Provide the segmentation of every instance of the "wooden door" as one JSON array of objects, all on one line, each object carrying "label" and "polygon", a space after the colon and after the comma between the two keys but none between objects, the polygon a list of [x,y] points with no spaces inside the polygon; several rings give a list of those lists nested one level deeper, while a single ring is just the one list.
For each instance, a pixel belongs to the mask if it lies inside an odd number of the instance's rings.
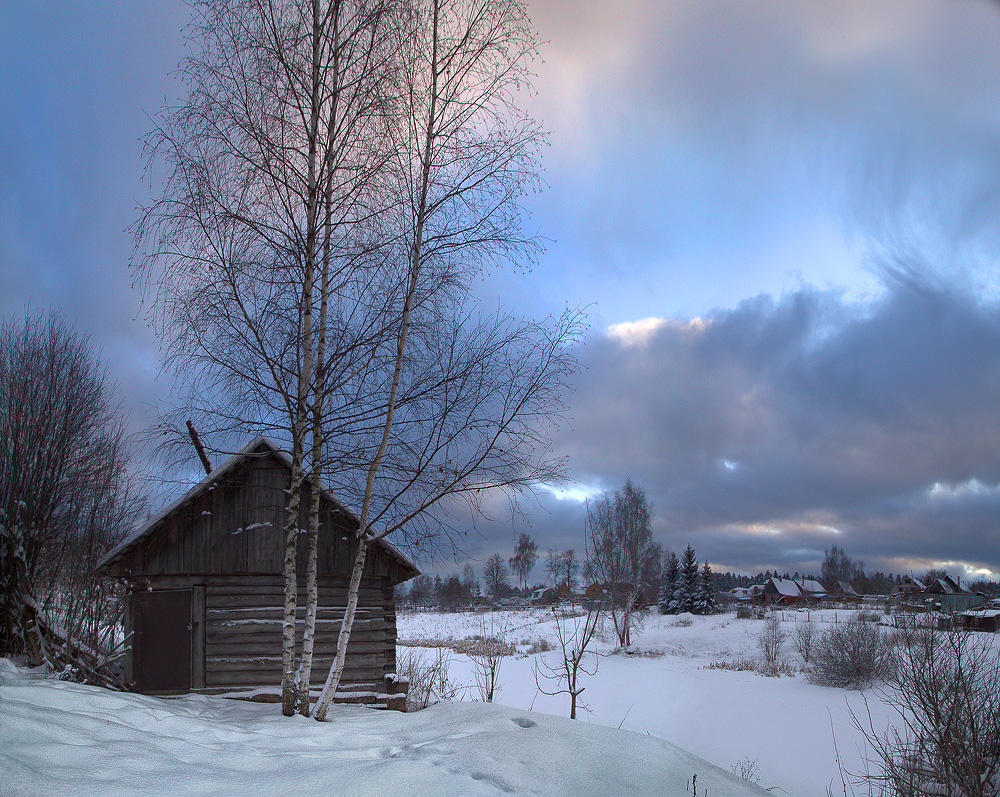
[{"label": "wooden door", "polygon": [[189,690],[192,685],[192,590],[155,590],[134,592],[132,596],[133,628],[132,654],[133,660],[133,676],[139,692]]}]

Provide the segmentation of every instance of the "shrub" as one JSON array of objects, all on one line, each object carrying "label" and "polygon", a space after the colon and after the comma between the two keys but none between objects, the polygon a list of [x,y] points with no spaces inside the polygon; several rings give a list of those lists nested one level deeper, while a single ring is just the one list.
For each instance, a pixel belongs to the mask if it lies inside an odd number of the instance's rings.
[{"label": "shrub", "polygon": [[741,659],[729,660],[717,660],[705,665],[705,669],[729,670],[734,671],[753,671],[757,668],[755,663],[752,659],[746,658]]},{"label": "shrub", "polygon": [[903,722],[884,733],[875,731],[870,720],[865,724],[852,715],[856,727],[864,733],[875,756],[861,779],[885,793],[922,797],[945,794],[966,797],[994,797],[1000,793],[1000,656],[990,637],[961,631],[945,632],[914,628],[902,632],[897,650],[898,664],[886,687],[879,692],[880,699],[895,710]]},{"label": "shrub", "polygon": [[453,700],[462,689],[450,681],[448,672],[450,657],[444,648],[438,647],[429,659],[419,652],[411,648],[406,648],[397,655],[397,671],[401,677],[409,682],[406,705],[408,711],[421,710],[436,702]]},{"label": "shrub", "polygon": [[802,658],[805,663],[809,663],[815,636],[815,624],[808,620],[805,622],[797,622],[793,640],[796,650]]},{"label": "shrub", "polygon": [[760,780],[760,776],[757,759],[751,759],[747,757],[732,764],[731,769],[733,774],[753,784],[759,784]]},{"label": "shrub", "polygon": [[525,641],[521,643],[528,646],[527,653],[530,655],[553,650],[553,646],[551,644],[546,638],[542,637],[532,642]]},{"label": "shrub", "polygon": [[761,675],[768,677],[780,677],[784,675],[791,676],[795,675],[795,670],[787,661],[781,660],[782,661],[767,662],[760,665],[756,668],[756,672]]},{"label": "shrub", "polygon": [[765,620],[764,627],[759,635],[758,642],[766,664],[773,664],[778,660],[786,638],[786,634],[776,616],[772,615]]},{"label": "shrub", "polygon": [[820,636],[813,658],[811,681],[821,685],[853,689],[862,689],[892,674],[893,664],[888,639],[879,627],[855,615],[845,622],[837,625]]}]

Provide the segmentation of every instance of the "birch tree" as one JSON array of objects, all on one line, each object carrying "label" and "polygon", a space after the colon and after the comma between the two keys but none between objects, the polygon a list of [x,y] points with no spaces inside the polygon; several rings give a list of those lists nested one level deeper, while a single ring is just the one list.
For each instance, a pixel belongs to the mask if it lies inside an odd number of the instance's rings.
[{"label": "birch tree", "polygon": [[513,555],[509,560],[511,570],[518,575],[523,589],[527,589],[527,578],[538,559],[537,544],[527,533],[521,533]]},{"label": "birch tree", "polygon": [[[520,2],[413,0],[203,0],[193,32],[194,53],[181,68],[190,88],[186,103],[168,110],[150,139],[152,157],[167,161],[164,197],[145,211],[135,231],[143,254],[136,274],[153,293],[155,316],[165,334],[167,361],[187,387],[176,416],[164,420],[181,441],[179,417],[191,417],[219,447],[242,436],[269,433],[289,446],[292,464],[286,522],[282,703],[284,713],[308,712],[316,606],[316,552],[321,485],[331,485],[358,516],[357,554],[335,660],[316,714],[324,716],[342,673],[368,548],[376,539],[393,533],[421,552],[440,545],[464,503],[475,513],[492,490],[517,490],[560,478],[562,463],[547,455],[547,433],[562,408],[561,391],[575,364],[570,346],[581,329],[577,313],[531,323],[502,310],[485,313],[470,299],[472,280],[496,264],[531,262],[538,244],[521,232],[519,198],[535,182],[542,132],[515,104],[516,91],[526,83],[535,40]],[[305,620],[300,659],[296,662],[296,554],[301,536],[307,548]],[[309,480],[310,507],[302,507],[303,483]]]},{"label": "birch tree", "polygon": [[[530,258],[538,246],[521,232],[519,196],[537,180],[537,152],[544,139],[539,128],[514,102],[518,88],[529,83],[529,63],[536,53],[534,36],[523,4],[506,0],[428,0],[414,4],[403,68],[408,102],[397,150],[404,194],[401,229],[407,274],[402,313],[396,331],[396,349],[382,418],[382,435],[369,464],[360,506],[359,545],[335,658],[313,716],[324,719],[342,676],[369,541],[405,527],[447,496],[465,495],[476,509],[483,488],[517,489],[558,476],[558,465],[546,459],[539,430],[558,410],[558,393],[573,366],[565,348],[576,333],[578,319],[570,313],[550,325],[526,324],[498,314],[476,325],[461,311],[472,280],[482,268],[513,259]],[[400,391],[408,364],[419,363],[411,383],[421,388],[424,374],[445,366],[432,393]],[[431,414],[410,413],[397,427],[396,412],[412,399],[417,408],[433,407]],[[443,346],[448,358],[420,356]],[[397,467],[405,474],[403,491],[397,485]],[[471,414],[456,409],[469,404]],[[398,455],[385,459],[391,447]]]},{"label": "birch tree", "polygon": [[642,568],[652,541],[651,521],[652,509],[643,489],[627,479],[624,487],[610,496],[606,494],[587,510],[587,557],[589,570],[600,584],[611,594],[606,606],[611,615],[619,643],[623,648],[631,643],[631,635],[640,601]]}]

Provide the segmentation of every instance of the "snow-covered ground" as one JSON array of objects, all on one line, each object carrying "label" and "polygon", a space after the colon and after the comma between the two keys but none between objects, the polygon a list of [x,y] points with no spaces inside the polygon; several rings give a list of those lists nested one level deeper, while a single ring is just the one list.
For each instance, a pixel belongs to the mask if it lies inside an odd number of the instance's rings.
[{"label": "snow-covered ground", "polygon": [[282,717],[277,706],[198,696],[167,699],[120,693],[48,679],[33,679],[0,658],[0,794],[7,796],[175,794],[313,795],[493,795],[503,793],[534,795],[691,795],[691,778],[696,775],[699,795],[760,795],[764,792],[658,738],[499,705],[468,702],[444,704],[410,714],[336,705],[328,722]]},{"label": "snow-covered ground", "polygon": [[[491,614],[400,614],[400,640],[426,645],[409,649],[429,657],[437,655],[434,641],[462,640],[499,625],[523,653],[504,659],[500,675],[501,689],[494,705],[479,703],[471,660],[450,651],[449,677],[463,699],[407,715],[339,705],[328,723],[282,718],[277,706],[198,696],[165,699],[118,693],[47,679],[35,679],[0,659],[0,795],[117,794],[442,794],[691,795],[691,776],[697,775],[698,794],[715,796],[765,793],[733,773],[734,766],[755,769],[760,786],[779,794],[804,796],[844,793],[838,756],[847,771],[864,769],[863,737],[852,726],[848,707],[866,712],[861,694],[810,685],[798,670],[799,660],[789,639],[783,656],[797,669],[791,676],[765,677],[753,672],[709,668],[713,664],[760,658],[757,641],[762,623],[726,615],[678,618],[650,615],[629,654],[615,651],[609,628],[602,633],[598,673],[585,679],[580,720],[568,720],[568,697],[540,694],[533,671],[542,658],[554,663],[559,652],[526,653],[542,641],[556,642],[551,613],[542,609]],[[884,727],[892,714],[875,699],[868,700],[875,728]],[[812,612],[819,627],[844,619],[844,612]],[[789,611],[781,615],[789,632],[805,615]]]},{"label": "snow-covered ground", "polygon": [[[893,712],[872,695],[809,684],[791,639],[795,622],[817,622],[817,633],[850,615],[848,611],[776,612],[788,636],[781,656],[796,670],[793,675],[766,677],[753,672],[709,668],[711,664],[761,658],[758,642],[762,621],[736,618],[734,614],[674,617],[651,614],[634,640],[631,654],[614,653],[613,631],[607,626],[597,647],[603,654],[596,675],[581,681],[586,688],[580,699],[587,707],[578,721],[647,733],[673,743],[730,772],[742,762],[755,763],[761,786],[773,789],[772,794],[805,795],[844,794],[841,771],[860,773],[865,769],[865,740],[852,724],[850,710],[867,719],[870,710],[874,727],[882,731],[894,718]],[[568,716],[569,700],[566,695],[551,697],[538,693],[533,672],[539,656],[555,661],[556,651],[505,660],[500,671],[501,690],[495,702],[536,712]],[[399,640],[460,638],[480,633],[481,615],[419,613],[399,615]],[[507,636],[523,648],[540,639],[556,642],[550,610],[506,612]],[[452,653],[449,674],[453,683],[474,684],[474,670],[468,657]],[[468,698],[478,696],[473,685]]]}]

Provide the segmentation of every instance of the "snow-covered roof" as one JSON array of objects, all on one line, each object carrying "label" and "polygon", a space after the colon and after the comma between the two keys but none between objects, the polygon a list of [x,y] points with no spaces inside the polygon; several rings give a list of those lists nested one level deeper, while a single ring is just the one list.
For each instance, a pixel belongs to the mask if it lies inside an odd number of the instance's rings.
[{"label": "snow-covered roof", "polygon": [[798,584],[792,579],[771,578],[770,582],[778,593],[784,596],[793,597],[797,597],[801,596],[801,590]]},{"label": "snow-covered roof", "polygon": [[[258,436],[240,451],[232,455],[220,466],[214,469],[180,497],[165,507],[131,535],[120,543],[100,560],[97,567],[101,569],[111,564],[154,530],[164,518],[191,502],[247,458],[267,454],[274,456],[291,470],[292,458],[275,443],[265,436]],[[420,572],[414,562],[398,548],[383,537],[375,542],[383,547],[406,566]],[[357,524],[359,520],[355,514],[341,502],[327,485],[323,485],[323,494],[337,506],[341,513]]]},{"label": "snow-covered roof", "polygon": [[815,594],[826,594],[826,590],[821,583],[815,580],[807,579],[800,579],[797,583],[802,591],[803,591]]}]

